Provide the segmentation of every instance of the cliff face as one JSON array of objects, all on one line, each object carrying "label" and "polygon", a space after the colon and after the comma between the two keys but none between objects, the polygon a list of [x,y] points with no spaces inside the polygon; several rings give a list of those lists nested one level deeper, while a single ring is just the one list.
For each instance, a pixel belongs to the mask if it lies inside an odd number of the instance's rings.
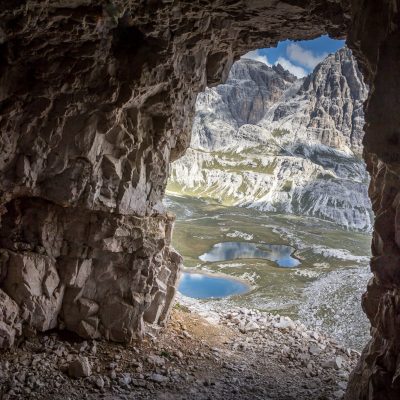
[{"label": "cliff face", "polygon": [[196,113],[194,119],[190,148],[208,151],[224,151],[247,145],[246,136],[242,137],[241,132],[237,131],[244,125],[255,125],[264,117],[266,113],[276,102],[280,100],[286,91],[296,84],[297,79],[292,75],[279,66],[271,68],[262,63],[250,60],[240,60],[233,65],[226,82],[214,88],[208,88],[198,95],[196,103]]},{"label": "cliff face", "polygon": [[[233,65],[226,82],[214,88],[207,88],[204,93],[199,94],[196,105],[196,113],[192,130],[191,148],[197,148],[207,150],[222,150],[235,147],[235,131],[246,124],[259,126],[270,132],[276,129],[288,129],[290,134],[283,137],[281,142],[287,145],[294,140],[309,144],[324,145],[347,152],[351,152],[361,157],[364,119],[363,104],[367,97],[368,91],[354,58],[348,48],[343,48],[322,61],[307,78],[298,79],[279,65],[271,67],[259,62],[243,58]],[[214,139],[207,142],[208,136]],[[219,121],[224,123],[219,125]]]},{"label": "cliff face", "polygon": [[348,48],[344,48],[330,55],[322,62],[316,66],[314,71],[303,81],[297,93],[287,96],[268,110],[267,114],[260,125],[266,128],[275,129],[287,129],[293,133],[293,138],[288,137],[287,144],[293,139],[309,145],[323,145],[361,157],[364,119],[363,104],[367,97],[368,91],[357,65],[356,61]]},{"label": "cliff face", "polygon": [[[400,388],[398,369],[400,324],[399,233],[399,125],[400,59],[399,52],[400,31],[397,1],[353,0],[247,1],[152,1],[117,0],[106,2],[83,0],[50,2],[5,0],[0,3],[0,201],[1,208],[0,341],[2,346],[12,345],[15,336],[56,325],[81,333],[79,326],[89,326],[87,337],[101,336],[125,342],[144,332],[144,321],[162,322],[168,313],[178,273],[180,259],[169,245],[171,219],[160,206],[167,180],[169,162],[178,158],[188,146],[197,93],[226,79],[234,60],[255,48],[269,47],[284,39],[310,39],[326,33],[339,39],[346,36],[370,88],[365,113],[364,155],[371,178],[370,194],[375,215],[372,268],[374,275],[362,304],[372,324],[372,337],[348,390],[348,399],[397,399]],[[101,290],[103,280],[110,282]]]},{"label": "cliff face", "polygon": [[172,164],[170,190],[217,199],[223,203],[256,208],[260,210],[312,216],[329,220],[348,229],[370,230],[372,226],[372,213],[367,191],[368,176],[360,155],[364,120],[362,105],[367,96],[367,90],[350,50],[345,48],[329,56],[306,79],[297,79],[279,65],[271,68],[260,62],[243,59],[235,63],[225,84],[210,88],[198,96],[190,147],[184,156]]}]

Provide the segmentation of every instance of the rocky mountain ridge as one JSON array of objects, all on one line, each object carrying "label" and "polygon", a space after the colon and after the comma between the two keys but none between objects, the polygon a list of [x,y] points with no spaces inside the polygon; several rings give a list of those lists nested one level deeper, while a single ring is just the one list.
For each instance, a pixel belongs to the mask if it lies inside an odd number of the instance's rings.
[{"label": "rocky mountain ridge", "polygon": [[299,80],[279,65],[271,67],[254,60],[242,59],[233,65],[226,83],[215,88],[208,88],[198,96],[190,148],[183,157],[172,164],[169,190],[217,200],[225,204],[256,208],[262,211],[307,215],[331,221],[345,228],[359,230],[370,230],[372,223],[371,207],[367,192],[368,176],[361,156],[364,118],[362,106],[368,91],[350,50],[343,48],[322,61],[308,77]]}]

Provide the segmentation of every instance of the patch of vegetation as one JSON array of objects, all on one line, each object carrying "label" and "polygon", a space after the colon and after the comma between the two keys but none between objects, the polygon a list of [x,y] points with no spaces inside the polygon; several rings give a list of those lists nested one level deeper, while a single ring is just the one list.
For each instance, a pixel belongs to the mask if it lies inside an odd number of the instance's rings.
[{"label": "patch of vegetation", "polygon": [[317,175],[317,179],[322,180],[333,180],[334,178],[331,174],[325,173],[320,173]]},{"label": "patch of vegetation", "polygon": [[227,159],[231,161],[237,161],[239,162],[244,160],[244,157],[239,153],[232,150],[228,150],[230,151],[216,151],[212,152],[212,154],[222,159]]},{"label": "patch of vegetation", "polygon": [[168,359],[171,359],[172,357],[171,353],[165,350],[163,350],[160,352],[160,356]]},{"label": "patch of vegetation", "polygon": [[290,133],[290,131],[286,129],[283,129],[277,128],[272,131],[272,136],[276,138],[281,137]]},{"label": "patch of vegetation", "polygon": [[176,302],[174,306],[174,309],[178,310],[185,313],[190,313],[190,309],[186,306],[183,305],[178,302]]},{"label": "patch of vegetation", "polygon": [[277,166],[277,162],[274,160],[273,162],[269,164],[264,167],[263,166],[262,172],[266,174],[273,175]]},{"label": "patch of vegetation", "polygon": [[292,188],[293,184],[293,181],[291,180],[287,180],[289,181],[285,181],[284,186],[283,184],[282,190],[286,192],[290,192]]}]

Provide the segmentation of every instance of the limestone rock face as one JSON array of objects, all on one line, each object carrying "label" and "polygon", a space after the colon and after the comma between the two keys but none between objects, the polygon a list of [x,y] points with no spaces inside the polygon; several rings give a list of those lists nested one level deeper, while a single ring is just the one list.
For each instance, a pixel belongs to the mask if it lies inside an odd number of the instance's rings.
[{"label": "limestone rock face", "polygon": [[[337,38],[346,36],[370,89],[365,111],[364,153],[372,179],[370,193],[376,218],[373,248],[374,258],[374,276],[364,300],[364,306],[373,326],[372,339],[348,387],[347,399],[397,399],[399,393],[398,364],[400,349],[398,318],[400,307],[398,272],[399,247],[396,197],[399,192],[400,115],[399,111],[400,71],[398,1],[348,0],[252,1],[155,1],[116,0],[109,2],[86,0],[42,2],[35,0],[27,2],[5,0],[0,3],[0,210],[1,261],[0,287],[8,296],[1,314],[1,343],[11,344],[13,335],[19,335],[18,323],[27,328],[53,326],[57,312],[57,323],[91,336],[102,335],[111,339],[126,341],[143,332],[144,315],[153,322],[166,320],[181,260],[169,245],[173,221],[161,206],[171,160],[177,159],[189,145],[192,120],[197,93],[226,79],[235,59],[253,49],[272,46],[282,39],[309,39],[325,33]],[[44,312],[40,310],[42,304],[50,308]]]},{"label": "limestone rock face", "polygon": [[346,47],[330,55],[315,67],[314,71],[306,78],[298,79],[287,71],[280,65],[270,67],[260,62],[244,58],[234,64],[226,82],[214,88],[208,88],[197,97],[196,112],[192,132],[191,148],[220,151],[248,146],[246,133],[247,125],[255,125],[269,132],[276,130],[288,130],[290,135],[275,136],[275,140],[279,139],[279,144],[289,148],[293,153],[300,142],[304,145],[323,145],[360,156],[362,152],[363,127],[364,121],[363,104],[369,92],[350,50]]},{"label": "limestone rock face", "polygon": [[261,62],[245,59],[241,59],[233,64],[226,82],[213,88],[206,88],[204,92],[198,95],[196,103],[196,112],[193,125],[190,148],[206,151],[225,151],[245,147],[252,144],[251,134],[247,135],[240,128],[247,125],[256,125],[265,115],[270,108],[281,99],[285,92],[297,84],[297,78],[284,69],[279,65],[271,68]]},{"label": "limestone rock face", "polygon": [[287,129],[295,132],[295,139],[310,144],[321,144],[335,149],[353,153],[360,156],[362,152],[362,141],[364,134],[363,128],[364,122],[363,104],[367,97],[368,91],[354,57],[349,49],[345,47],[330,55],[315,67],[314,71],[303,81],[295,95],[290,94],[269,110],[260,125],[265,127],[269,125],[271,129]]},{"label": "limestone rock face", "polygon": [[5,292],[0,289],[0,348],[7,348],[12,346],[16,337],[21,334],[21,324],[19,320],[19,308],[16,302],[11,299]]},{"label": "limestone rock face", "polygon": [[40,331],[44,331],[57,327],[57,317],[61,307],[61,301],[63,293],[63,287],[59,287],[60,281],[56,268],[48,257],[26,252],[17,253],[8,252],[9,260],[4,267],[7,271],[7,278],[4,283],[4,290],[9,296],[15,300],[21,309],[25,319],[29,321],[30,326]]},{"label": "limestone rock face", "polygon": [[2,283],[3,291],[18,304],[22,318],[33,328],[43,332],[56,327],[59,319],[69,329],[86,338],[97,338],[102,336],[117,341],[126,341],[143,334],[143,313],[147,310],[147,321],[153,323],[162,322],[175,293],[174,286],[182,259],[169,246],[173,219],[170,215],[149,217],[123,216],[119,214],[94,213],[88,216],[82,211],[58,206],[52,203],[32,198],[20,198],[7,203],[7,210],[2,219],[2,232],[7,231],[7,235],[0,234],[0,242],[4,250],[1,267],[5,277]]},{"label": "limestone rock face", "polygon": [[226,83],[213,88],[208,88],[198,96],[190,146],[185,155],[171,165],[170,190],[180,193],[189,193],[201,197],[217,200],[224,204],[255,208],[261,211],[288,213],[311,216],[329,220],[348,229],[371,231],[372,225],[372,211],[367,189],[368,185],[368,174],[361,158],[361,144],[364,120],[363,103],[367,96],[367,88],[350,50],[343,48],[323,60],[307,78],[299,80],[279,65],[270,67],[260,62],[243,58],[234,64]]}]

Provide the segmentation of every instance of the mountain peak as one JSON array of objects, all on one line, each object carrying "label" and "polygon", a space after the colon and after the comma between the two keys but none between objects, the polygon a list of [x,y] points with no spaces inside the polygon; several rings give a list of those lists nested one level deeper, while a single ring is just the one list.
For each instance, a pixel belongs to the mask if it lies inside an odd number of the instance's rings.
[{"label": "mountain peak", "polygon": [[277,63],[277,64],[272,66],[272,69],[277,73],[282,76],[288,81],[294,82],[299,79],[294,75],[292,74],[281,65],[282,64]]},{"label": "mountain peak", "polygon": [[363,132],[363,102],[367,95],[366,88],[349,49],[342,49],[324,59],[306,79],[297,79],[280,65],[270,67],[258,61],[242,59],[233,65],[226,83],[198,95],[191,145],[184,157],[173,164],[171,182],[183,191],[194,192],[220,201],[224,203],[256,208],[260,210],[314,216],[332,221],[342,226],[364,230],[371,227],[370,205],[367,194],[367,176],[365,167],[359,157]]},{"label": "mountain peak", "polygon": [[268,73],[274,72],[278,74],[288,81],[293,82],[297,80],[298,78],[287,70],[280,64],[278,63],[274,65],[268,65],[264,62],[248,58],[244,56],[237,61],[231,69],[231,73],[235,75],[234,66],[238,66],[250,68]]}]

